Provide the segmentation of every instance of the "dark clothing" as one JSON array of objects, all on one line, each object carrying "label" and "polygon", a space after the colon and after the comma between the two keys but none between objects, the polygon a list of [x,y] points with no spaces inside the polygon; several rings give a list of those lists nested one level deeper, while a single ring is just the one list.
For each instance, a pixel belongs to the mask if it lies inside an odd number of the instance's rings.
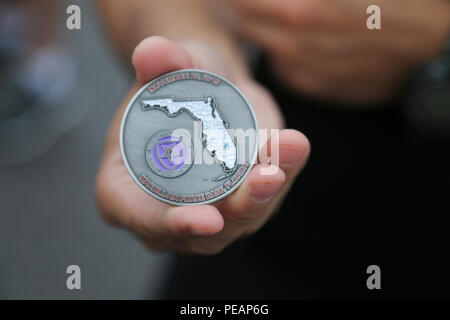
[{"label": "dark clothing", "polygon": [[[399,101],[383,108],[368,112],[340,111],[325,104],[296,96],[277,86],[272,76],[262,67],[258,75],[260,81],[271,90],[284,112],[288,126],[302,131],[311,141],[312,149],[310,160],[289,194],[279,214],[257,233],[245,240],[236,242],[217,256],[178,256],[164,298],[287,298],[450,297],[450,245],[448,216],[450,212],[450,142],[430,140],[418,134],[405,123]],[[381,267],[381,290],[368,290],[366,286],[366,267],[374,264]]]}]

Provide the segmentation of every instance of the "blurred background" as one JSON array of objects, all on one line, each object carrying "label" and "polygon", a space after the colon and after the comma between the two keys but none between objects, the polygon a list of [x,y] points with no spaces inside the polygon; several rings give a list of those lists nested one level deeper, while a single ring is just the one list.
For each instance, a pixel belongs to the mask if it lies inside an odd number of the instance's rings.
[{"label": "blurred background", "polygon": [[[170,265],[171,256],[150,254],[130,233],[113,229],[105,224],[97,213],[94,197],[94,183],[102,152],[105,134],[113,114],[131,83],[133,75],[127,73],[105,37],[99,18],[91,1],[52,1],[56,6],[45,7],[48,1],[30,1],[42,18],[34,20],[26,16],[30,9],[20,10],[21,1],[0,1],[0,133],[0,299],[92,299],[134,299],[155,297]],[[82,7],[82,31],[66,29],[66,7],[74,2]],[[80,265],[82,277],[82,290],[67,290],[66,285],[66,268],[70,265]],[[37,29],[33,23],[40,24],[45,33],[41,36],[30,32]]]}]

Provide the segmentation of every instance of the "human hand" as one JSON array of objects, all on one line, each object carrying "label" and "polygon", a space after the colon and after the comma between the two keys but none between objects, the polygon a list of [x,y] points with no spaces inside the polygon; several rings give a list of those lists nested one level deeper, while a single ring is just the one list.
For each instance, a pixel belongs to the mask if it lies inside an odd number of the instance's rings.
[{"label": "human hand", "polygon": [[[416,65],[437,55],[444,43],[449,31],[449,21],[450,3],[445,0],[411,0],[406,2],[398,0],[374,0],[369,2],[357,0],[225,0],[219,0],[234,11],[233,24],[239,33],[267,51],[273,71],[284,84],[294,89],[311,95],[343,102],[358,103],[377,102],[391,96],[399,87],[410,70]],[[381,9],[381,30],[370,30],[366,29],[367,7],[372,4],[379,5]]]},{"label": "human hand", "polygon": [[160,37],[150,37],[139,43],[133,55],[133,64],[135,68],[138,82],[118,112],[108,134],[103,160],[98,175],[96,188],[98,205],[103,217],[110,223],[127,228],[136,233],[149,248],[156,250],[168,250],[183,253],[211,254],[219,252],[235,240],[258,230],[273,214],[306,162],[309,155],[310,147],[307,138],[296,130],[281,130],[279,138],[279,169],[272,175],[262,175],[263,164],[255,165],[240,187],[229,196],[214,204],[177,207],[161,202],[145,193],[131,178],[122,160],[118,141],[120,122],[127,101],[132,97],[139,87],[162,74],[179,69],[188,68],[203,69],[226,77],[241,89],[253,106],[261,128],[282,128],[283,121],[276,104],[266,90],[253,81],[244,73],[236,72],[222,56],[212,48],[198,42],[186,42],[180,45]]}]

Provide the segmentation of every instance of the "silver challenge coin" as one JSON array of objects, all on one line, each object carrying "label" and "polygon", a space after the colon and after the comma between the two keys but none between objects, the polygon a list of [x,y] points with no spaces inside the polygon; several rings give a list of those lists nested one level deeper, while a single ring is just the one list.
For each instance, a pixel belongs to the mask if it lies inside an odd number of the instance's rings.
[{"label": "silver challenge coin", "polygon": [[123,160],[134,181],[147,193],[160,200],[173,205],[187,205],[212,203],[229,195],[241,184],[256,160],[258,149],[258,126],[254,112],[244,95],[229,81],[217,75],[202,70],[184,69],[163,75],[142,87],[131,100],[123,116],[120,133],[120,144]]}]

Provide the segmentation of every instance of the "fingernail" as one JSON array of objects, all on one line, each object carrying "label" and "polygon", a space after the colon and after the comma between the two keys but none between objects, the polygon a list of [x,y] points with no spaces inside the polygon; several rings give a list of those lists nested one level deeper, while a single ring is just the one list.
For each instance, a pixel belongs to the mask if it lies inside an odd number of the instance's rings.
[{"label": "fingernail", "polygon": [[303,150],[300,146],[292,145],[280,145],[279,148],[279,155],[280,163],[285,166],[292,166],[298,163],[300,160],[303,154]]},{"label": "fingernail", "polygon": [[251,198],[254,202],[259,203],[263,203],[268,201],[280,190],[281,186],[281,184],[276,184],[270,183],[272,184],[256,184],[252,186],[251,193]]}]

